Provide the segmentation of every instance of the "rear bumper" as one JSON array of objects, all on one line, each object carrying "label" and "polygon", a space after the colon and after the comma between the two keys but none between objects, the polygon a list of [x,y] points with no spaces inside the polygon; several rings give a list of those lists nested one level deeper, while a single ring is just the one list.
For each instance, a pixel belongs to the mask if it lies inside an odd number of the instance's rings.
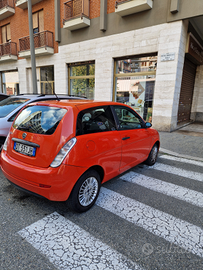
[{"label": "rear bumper", "polygon": [[14,184],[19,187],[30,192],[35,194],[46,198],[53,201],[66,201],[71,193],[72,189],[80,176],[88,169],[88,168],[71,166],[63,164],[57,168],[52,168],[50,167],[46,168],[42,168],[36,167],[23,163],[17,162],[8,156],[4,149],[1,154],[1,161],[0,163],[2,171],[7,179]]}]

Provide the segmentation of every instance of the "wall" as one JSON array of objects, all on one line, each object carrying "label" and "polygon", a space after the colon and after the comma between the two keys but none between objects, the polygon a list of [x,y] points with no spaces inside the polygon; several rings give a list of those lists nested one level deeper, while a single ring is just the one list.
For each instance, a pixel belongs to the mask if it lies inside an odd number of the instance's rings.
[{"label": "wall", "polygon": [[[155,126],[158,130],[171,131],[175,129],[177,125],[177,119],[180,91],[182,79],[182,73],[184,62],[187,33],[188,23],[180,21],[179,22],[168,24],[166,28],[161,32],[159,41],[158,58],[156,80],[156,84],[154,96],[153,119]],[[175,53],[175,61],[161,62],[161,55],[167,53]]]},{"label": "wall", "polygon": [[[173,21],[185,19],[193,17],[201,16],[203,13],[203,1],[201,0],[181,0],[177,0],[178,3],[179,1],[179,8],[177,13],[173,14],[170,11],[170,7],[168,10],[167,22],[171,22]],[[169,4],[170,6],[170,2],[169,0]]]},{"label": "wall", "polygon": [[[83,41],[102,37],[106,37],[110,35],[114,35],[128,31],[144,28],[165,23],[167,22],[168,0],[164,1],[153,1],[153,9],[145,11],[123,17],[115,13],[115,0],[108,0],[107,5],[107,30],[103,32],[100,29],[100,12],[99,14],[100,6],[97,1],[97,6],[93,6],[92,1],[90,1],[91,12],[90,13],[90,20],[91,18],[90,26],[85,28],[73,31],[68,30],[63,28],[64,8],[61,1],[61,42],[58,46],[62,46],[66,44],[70,44]],[[96,13],[95,9],[98,9],[98,12]],[[66,2],[65,0],[62,1]]]}]

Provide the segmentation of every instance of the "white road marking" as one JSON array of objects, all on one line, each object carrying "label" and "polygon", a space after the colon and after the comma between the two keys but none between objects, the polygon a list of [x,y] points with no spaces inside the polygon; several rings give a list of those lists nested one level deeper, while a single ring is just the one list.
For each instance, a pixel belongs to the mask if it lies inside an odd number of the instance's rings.
[{"label": "white road marking", "polygon": [[141,270],[142,268],[122,255],[91,235],[90,234],[56,212],[51,214],[20,231],[19,234],[23,237],[38,250],[48,257],[48,258],[59,270],[80,269],[88,270],[93,269],[105,270],[108,269],[118,270],[122,269],[134,269]]},{"label": "white road marking", "polygon": [[150,167],[147,168],[152,169],[153,169],[169,173],[180,176],[187,178],[193,179],[194,180],[203,182],[203,173],[196,172],[192,171],[188,171],[184,169],[160,163],[156,163],[156,164]]},{"label": "white road marking", "polygon": [[165,159],[169,160],[176,161],[180,162],[185,163],[196,165],[202,167],[203,167],[203,162],[199,161],[192,160],[184,158],[177,157],[173,156],[166,155],[162,155],[159,157]]},{"label": "white road marking", "polygon": [[120,179],[133,183],[137,184],[151,190],[170,196],[189,203],[199,207],[203,207],[203,193],[192,190],[170,183],[165,182],[160,180],[137,173],[131,171],[121,176]]},{"label": "white road marking", "polygon": [[126,220],[140,227],[141,227],[155,235],[161,237],[170,242],[192,253],[203,257],[203,230],[197,226],[194,225],[163,212],[144,204],[134,200],[126,197],[120,194],[110,190],[102,187],[98,198],[96,204],[101,207]]}]

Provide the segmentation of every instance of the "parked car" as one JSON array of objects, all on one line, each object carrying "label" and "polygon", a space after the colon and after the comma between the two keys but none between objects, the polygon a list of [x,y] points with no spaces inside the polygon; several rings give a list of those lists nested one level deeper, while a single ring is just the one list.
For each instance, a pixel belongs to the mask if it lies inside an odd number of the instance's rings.
[{"label": "parked car", "polygon": [[6,99],[8,97],[10,96],[2,93],[0,93],[0,101]]},{"label": "parked car", "polygon": [[[12,123],[16,116],[23,107],[28,104],[34,101],[38,101],[47,100],[57,99],[58,98],[54,95],[18,95],[14,96],[11,96],[4,100],[0,101],[0,150],[7,136]],[[61,99],[65,99],[70,98],[68,99],[73,99],[74,97],[63,95],[61,95],[57,96]]]},{"label": "parked car", "polygon": [[150,123],[145,122],[133,109],[126,105],[115,102],[100,102],[85,100],[62,100],[60,101],[45,101],[27,105],[20,113],[15,120],[11,128],[2,150],[1,155],[1,167],[4,174],[9,181],[22,189],[41,196],[53,201],[67,201],[68,207],[79,213],[88,210],[95,202],[99,193],[101,184],[120,174],[136,165],[145,161],[148,165],[153,165],[156,161],[160,144],[158,132],[152,128]]}]

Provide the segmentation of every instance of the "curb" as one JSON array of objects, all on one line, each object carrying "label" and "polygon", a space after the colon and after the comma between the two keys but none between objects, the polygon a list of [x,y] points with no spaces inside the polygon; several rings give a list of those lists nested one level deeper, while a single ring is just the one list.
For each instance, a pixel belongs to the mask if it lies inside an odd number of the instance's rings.
[{"label": "curb", "polygon": [[163,148],[160,148],[159,151],[160,152],[164,154],[167,154],[178,157],[185,158],[189,159],[203,162],[203,158],[195,157],[187,155],[181,154],[174,152],[171,151]]}]

